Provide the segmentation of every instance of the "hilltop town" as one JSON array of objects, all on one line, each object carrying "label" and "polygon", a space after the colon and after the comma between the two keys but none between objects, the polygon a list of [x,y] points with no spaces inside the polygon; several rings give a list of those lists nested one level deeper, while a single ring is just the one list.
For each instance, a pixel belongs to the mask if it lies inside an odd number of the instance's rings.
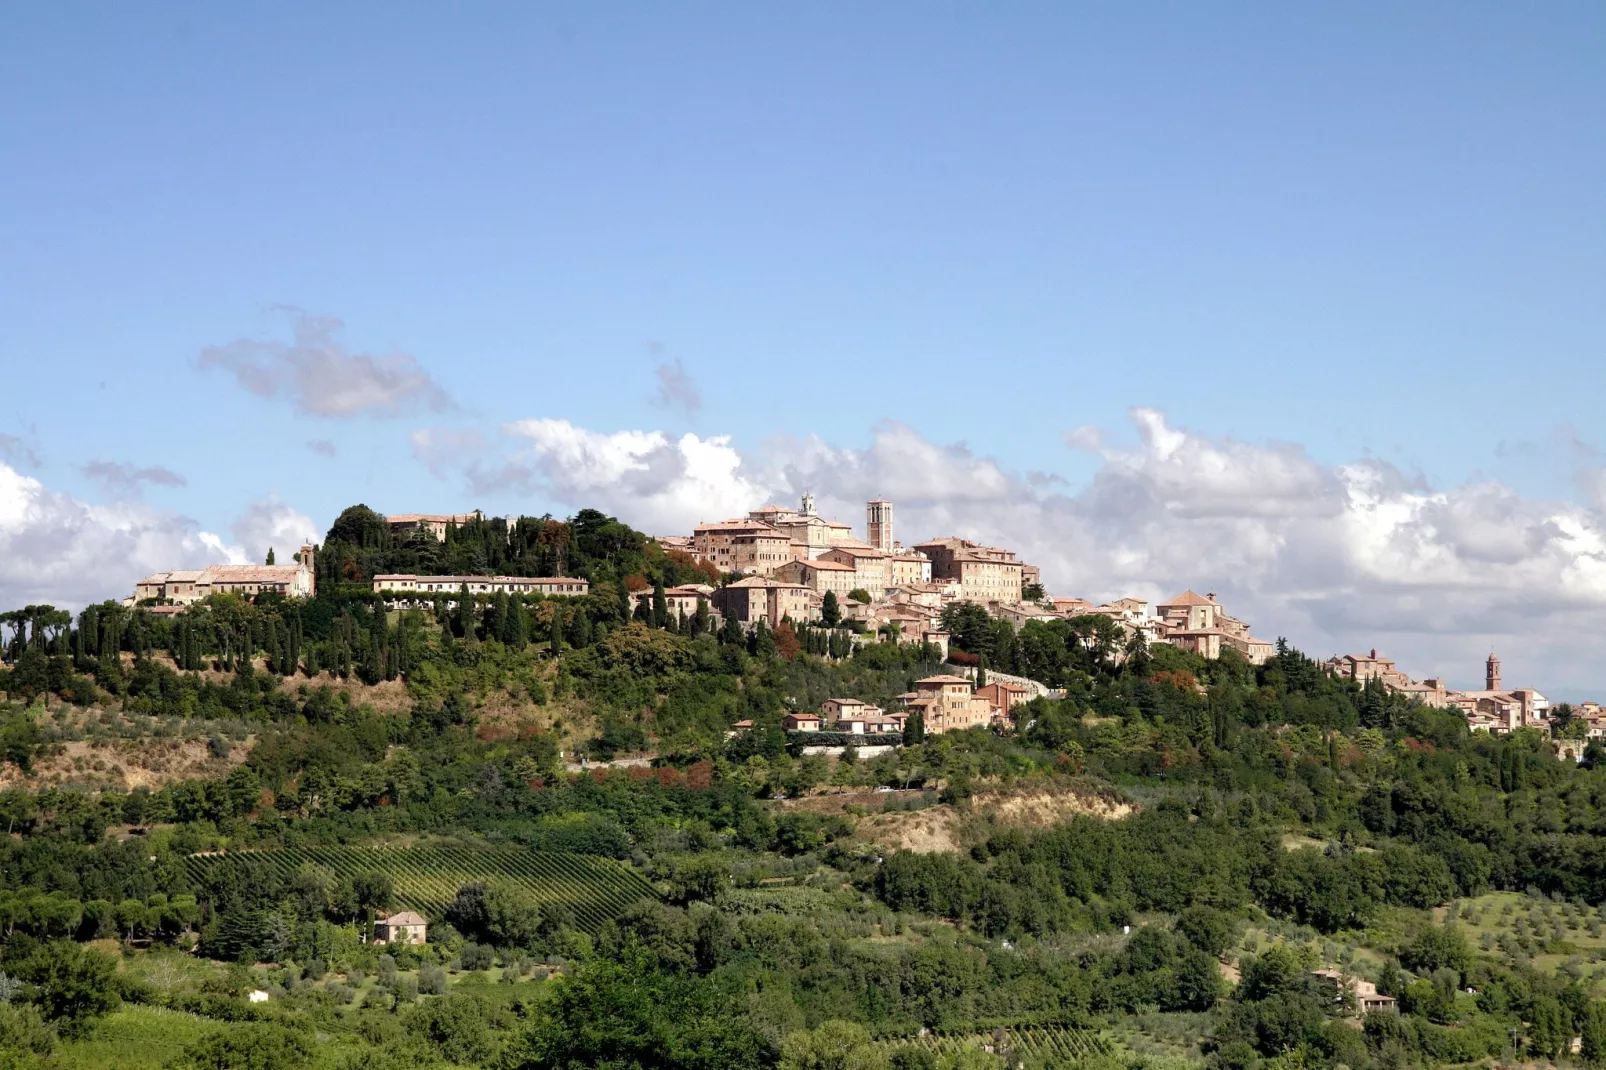
[{"label": "hilltop town", "polygon": [[[1049,622],[1081,621],[1095,628],[1084,641],[1103,644],[1112,663],[1161,644],[1212,660],[1232,656],[1258,667],[1274,656],[1278,644],[1252,634],[1250,624],[1228,612],[1214,594],[1185,590],[1159,603],[1129,596],[1102,603],[1047,592],[1039,569],[1013,551],[956,535],[936,536],[907,546],[895,537],[893,501],[880,498],[867,501],[862,539],[851,524],[819,515],[813,494],[804,493],[797,509],[771,503],[740,517],[698,523],[688,535],[659,535],[653,540],[670,558],[702,569],[702,581],[649,587],[643,581],[627,594],[636,619],[665,619],[684,630],[695,617],[710,632],[732,623],[746,634],[806,628],[844,629],[850,645],[886,640],[933,650],[953,670],[921,679],[888,710],[854,697],[834,697],[817,710],[793,711],[784,724],[793,731],[900,738],[916,715],[926,733],[1010,724],[1013,709],[1034,696],[1058,697],[1056,689],[952,647],[951,624],[967,607],[1020,633]],[[1504,687],[1498,656],[1488,655],[1483,689],[1452,690],[1441,676],[1414,679],[1374,649],[1365,654],[1336,654],[1322,664],[1335,677],[1381,688],[1431,707],[1459,711],[1472,730],[1499,735],[1530,727],[1562,735],[1558,753],[1579,761],[1587,740],[1606,737],[1606,709],[1593,702],[1565,708],[1556,721],[1550,701],[1534,687]],[[308,541],[284,565],[220,565],[159,573],[139,580],[126,604],[170,616],[214,594],[309,596],[316,590],[316,546]],[[394,607],[451,602],[459,595],[586,597],[591,585],[581,576],[384,573],[372,576],[372,590]],[[444,543],[465,524],[488,523],[511,536],[510,522],[472,512],[452,514],[398,513],[383,518],[393,537]]]}]

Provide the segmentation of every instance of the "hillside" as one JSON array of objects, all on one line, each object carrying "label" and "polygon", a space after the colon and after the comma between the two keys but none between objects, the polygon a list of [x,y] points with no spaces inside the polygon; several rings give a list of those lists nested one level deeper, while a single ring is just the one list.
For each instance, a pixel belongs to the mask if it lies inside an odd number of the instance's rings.
[{"label": "hillside", "polygon": [[[223,597],[164,618],[107,603],[64,622],[36,611],[4,646],[4,839],[0,841],[1,1052],[8,1065],[91,1065],[117,1043],[132,1065],[229,1065],[270,1049],[274,1066],[789,1066],[1386,1066],[1568,1061],[1606,1058],[1606,948],[1598,906],[1606,897],[1606,769],[1560,760],[1540,733],[1470,734],[1462,718],[1333,678],[1291,648],[1260,667],[1158,647],[1115,662],[1066,651],[1063,699],[1034,698],[997,727],[904,738],[876,757],[805,753],[780,718],[840,694],[886,704],[940,667],[929,648],[874,641],[841,658],[803,653],[844,643],[787,643],[624,612],[625,568],[650,588],[683,567],[610,528],[639,557],[587,557],[593,588],[584,598],[490,598],[389,608],[352,582],[304,602]],[[403,907],[428,913],[428,943],[405,947],[368,942],[377,920]],[[361,569],[398,564],[350,525],[327,539]],[[83,998],[56,999],[67,975]]]}]

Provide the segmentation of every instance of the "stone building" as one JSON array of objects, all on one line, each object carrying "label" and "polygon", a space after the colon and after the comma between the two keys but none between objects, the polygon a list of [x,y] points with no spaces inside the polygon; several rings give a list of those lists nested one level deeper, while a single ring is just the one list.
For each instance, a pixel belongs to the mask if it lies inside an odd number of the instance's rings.
[{"label": "stone building", "polygon": [[801,584],[783,582],[765,577],[747,577],[715,590],[712,601],[715,607],[724,618],[733,618],[749,629],[762,619],[772,631],[784,619],[800,622],[817,619],[819,597]]},{"label": "stone building", "polygon": [[480,516],[478,512],[462,514],[398,514],[385,517],[392,534],[402,535],[415,530],[427,531],[438,541],[444,541],[449,526],[461,526]]},{"label": "stone building", "polygon": [[151,599],[183,606],[198,602],[214,594],[234,593],[248,598],[267,593],[306,598],[315,595],[314,546],[307,544],[302,546],[293,563],[286,565],[212,565],[196,570],[179,570],[157,573],[138,580],[130,600],[134,605]]},{"label": "stone building", "polygon": [[1018,603],[1021,599],[1024,566],[1013,552],[956,537],[947,537],[917,544],[915,548],[930,560],[933,580],[952,579],[960,584],[962,599],[984,605],[991,601]]},{"label": "stone building", "polygon": [[807,587],[822,596],[828,591],[835,593],[839,601],[844,600],[857,585],[855,568],[851,565],[833,559],[821,558],[814,560],[804,559],[789,561],[775,573],[777,579]]},{"label": "stone building", "polygon": [[502,593],[582,596],[589,593],[589,581],[579,577],[535,577],[468,575],[456,576],[435,576],[408,574],[383,574],[373,577],[372,588],[375,593],[417,596],[432,598],[437,594],[448,596],[459,593],[466,586],[471,596]]},{"label": "stone building", "polygon": [[932,734],[975,727],[985,727],[992,722],[993,706],[986,698],[975,695],[970,681],[962,676],[938,675],[916,681],[914,696],[906,701],[908,712],[921,714],[926,732]]}]

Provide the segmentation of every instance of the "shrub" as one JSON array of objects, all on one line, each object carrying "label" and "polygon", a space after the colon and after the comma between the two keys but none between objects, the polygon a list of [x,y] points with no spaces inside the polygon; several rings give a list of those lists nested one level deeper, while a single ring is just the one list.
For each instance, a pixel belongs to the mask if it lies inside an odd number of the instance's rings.
[{"label": "shrub", "polygon": [[427,995],[444,995],[447,990],[447,979],[445,971],[437,965],[425,965],[420,968],[417,983],[419,993]]}]

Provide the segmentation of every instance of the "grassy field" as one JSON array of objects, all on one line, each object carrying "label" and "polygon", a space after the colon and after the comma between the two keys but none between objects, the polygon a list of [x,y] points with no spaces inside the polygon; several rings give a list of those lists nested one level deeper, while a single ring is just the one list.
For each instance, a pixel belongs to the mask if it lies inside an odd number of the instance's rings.
[{"label": "grassy field", "polygon": [[1513,954],[1530,958],[1536,968],[1592,981],[1597,996],[1606,992],[1606,918],[1598,908],[1580,904],[1560,903],[1541,897],[1512,892],[1497,892],[1470,899],[1462,899],[1434,912],[1436,921],[1457,924],[1472,946],[1481,953],[1490,955]]}]

